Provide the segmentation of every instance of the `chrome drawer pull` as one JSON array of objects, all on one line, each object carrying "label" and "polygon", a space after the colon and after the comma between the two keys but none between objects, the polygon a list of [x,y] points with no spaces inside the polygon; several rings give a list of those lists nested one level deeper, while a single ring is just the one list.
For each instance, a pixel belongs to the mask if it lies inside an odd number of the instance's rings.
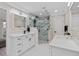
[{"label": "chrome drawer pull", "polygon": [[23,43],[20,43],[16,45],[18,45],[18,46],[22,44]]},{"label": "chrome drawer pull", "polygon": [[29,41],[31,41],[31,38],[29,38]]},{"label": "chrome drawer pull", "polygon": [[20,53],[22,51],[20,50],[17,52]]},{"label": "chrome drawer pull", "polygon": [[19,37],[18,40],[21,40]]}]

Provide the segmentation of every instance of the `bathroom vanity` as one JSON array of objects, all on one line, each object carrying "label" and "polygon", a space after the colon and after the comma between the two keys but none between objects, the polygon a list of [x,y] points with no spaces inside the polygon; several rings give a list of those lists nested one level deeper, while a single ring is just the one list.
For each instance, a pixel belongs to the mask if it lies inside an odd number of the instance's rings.
[{"label": "bathroom vanity", "polygon": [[[49,43],[50,48],[50,52],[52,56],[79,56],[79,43],[78,39],[74,38],[70,37],[72,36],[64,35],[56,35],[53,40]],[[76,41],[77,41],[77,42],[76,43]]]},{"label": "bathroom vanity", "polygon": [[8,48],[7,46],[8,50],[7,48],[8,55],[14,55],[12,56],[22,55],[23,53],[27,53],[27,51],[28,51],[33,47],[36,45],[36,40],[38,40],[38,35],[37,37],[38,33],[36,32],[39,32],[35,29],[33,29],[29,32],[26,32],[26,34],[12,34],[9,36],[8,43]]}]

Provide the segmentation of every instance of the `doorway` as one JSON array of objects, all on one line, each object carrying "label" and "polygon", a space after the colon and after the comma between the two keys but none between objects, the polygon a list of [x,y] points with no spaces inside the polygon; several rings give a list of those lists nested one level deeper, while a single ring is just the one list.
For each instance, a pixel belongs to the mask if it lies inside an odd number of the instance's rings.
[{"label": "doorway", "polygon": [[0,56],[6,56],[6,10],[5,10],[1,8],[0,9]]}]

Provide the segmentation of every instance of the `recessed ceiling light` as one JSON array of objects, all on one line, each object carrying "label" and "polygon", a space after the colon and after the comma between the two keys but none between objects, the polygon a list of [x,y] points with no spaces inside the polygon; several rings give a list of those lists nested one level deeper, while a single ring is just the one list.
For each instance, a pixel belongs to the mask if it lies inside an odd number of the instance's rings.
[{"label": "recessed ceiling light", "polygon": [[39,14],[42,15],[42,13]]},{"label": "recessed ceiling light", "polygon": [[58,10],[53,11],[56,12],[58,12]]}]

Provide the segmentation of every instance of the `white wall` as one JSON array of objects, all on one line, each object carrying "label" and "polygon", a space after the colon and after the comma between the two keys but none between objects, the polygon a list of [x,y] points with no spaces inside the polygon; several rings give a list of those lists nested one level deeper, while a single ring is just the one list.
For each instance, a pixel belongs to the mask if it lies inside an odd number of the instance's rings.
[{"label": "white wall", "polygon": [[78,31],[79,31],[79,14],[73,14],[72,17],[72,29]]},{"label": "white wall", "polygon": [[79,40],[79,14],[72,14],[72,35],[76,37],[78,37]]},{"label": "white wall", "polygon": [[[64,22],[65,18],[64,20],[64,15],[60,15],[56,16],[50,16],[50,20],[48,21],[50,21],[50,25],[49,36],[49,40],[51,41],[57,33],[58,36],[59,35],[63,35],[64,33],[64,26],[65,20]],[[56,31],[56,33],[53,32]]]},{"label": "white wall", "polygon": [[53,16],[50,16],[50,21],[49,19],[50,25],[50,29],[48,35],[49,33],[48,39],[49,37],[49,42],[53,39],[54,35],[53,30],[54,32],[53,23]]},{"label": "white wall", "polygon": [[54,21],[54,31],[56,31],[56,34],[63,35],[64,33],[64,16],[60,15],[61,16],[54,16],[53,23]]}]

